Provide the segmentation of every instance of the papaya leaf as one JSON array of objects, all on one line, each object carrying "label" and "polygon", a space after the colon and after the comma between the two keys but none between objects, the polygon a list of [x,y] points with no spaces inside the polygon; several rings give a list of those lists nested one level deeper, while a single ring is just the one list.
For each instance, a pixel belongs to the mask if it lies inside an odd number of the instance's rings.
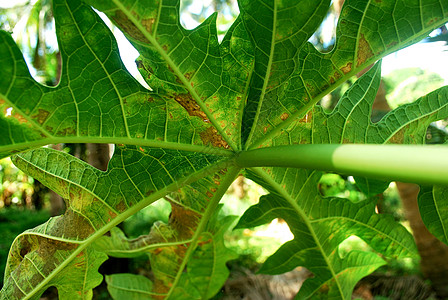
[{"label": "papaya leaf", "polygon": [[[207,170],[214,160],[213,156],[191,152],[184,153],[173,150],[166,150],[127,146],[117,148],[106,172],[101,171],[66,153],[46,148],[31,150],[13,158],[15,164],[40,181],[59,193],[66,201],[67,210],[64,215],[51,219],[46,223],[19,236],[12,246],[5,275],[5,287],[2,291],[3,295],[8,295],[12,298],[38,297],[51,285],[58,287],[58,282],[65,282],[71,286],[70,292],[84,297],[95,286],[101,282],[101,276],[97,272],[97,268],[106,258],[105,254],[92,248],[92,243],[120,222],[150,203],[171,192],[176,191],[184,185],[197,180],[202,190],[195,189],[193,185],[188,188],[188,193],[197,195],[196,201],[189,203],[192,199],[185,194],[177,197],[172,216],[174,225],[166,230],[172,237],[169,243],[174,239],[182,240],[183,244],[177,243],[166,245],[174,254],[178,248],[183,251],[178,255],[180,260],[192,244],[194,249],[200,234],[196,232],[200,217],[212,213],[206,209],[214,207],[206,201],[216,194],[217,189],[209,186],[221,183],[220,176],[227,174],[222,170],[223,165],[216,167],[222,173],[215,174],[213,170]],[[71,284],[75,275],[67,271],[72,269],[72,265],[79,265],[85,267],[85,273],[95,277],[89,283],[77,286]],[[179,268],[177,260],[172,262],[174,275]],[[154,236],[155,242],[159,242],[166,237],[160,234]],[[87,280],[84,273],[75,276]],[[89,261],[97,265],[88,266]],[[139,172],[134,172],[137,164]],[[53,254],[60,251],[61,255]]]},{"label": "papaya leaf", "polygon": [[418,204],[420,213],[423,221],[428,230],[437,238],[444,243],[448,245],[448,225],[447,221],[448,213],[448,206],[446,203],[447,199],[448,187],[444,186],[422,186],[418,198]]},{"label": "papaya leaf", "polygon": [[133,299],[138,300],[153,299],[151,295],[148,291],[152,290],[152,282],[147,278],[141,275],[129,274],[114,274],[112,275],[107,275],[106,278],[107,287],[112,299]]},{"label": "papaya leaf", "polygon": [[[236,217],[231,216],[221,217],[219,214],[220,209],[218,208],[207,225],[207,227],[198,239],[198,245],[191,257],[187,265],[186,273],[182,274],[180,281],[189,284],[181,289],[196,290],[197,299],[207,299],[215,295],[227,279],[229,272],[225,264],[228,260],[236,258],[234,254],[227,249],[224,244],[224,234],[234,222]],[[98,251],[105,252],[107,255],[117,257],[135,257],[143,255],[148,255],[153,266],[156,266],[157,258],[166,249],[171,248],[175,250],[192,241],[190,240],[174,240],[171,233],[175,232],[173,223],[179,221],[179,216],[172,214],[170,218],[170,224],[155,223],[153,226],[150,233],[131,240],[126,238],[123,232],[117,228],[112,228],[110,236],[104,236],[95,243],[94,248]],[[151,295],[155,294],[149,289],[141,289],[141,293]],[[116,288],[121,279],[113,280],[113,288]],[[176,293],[184,293],[178,289],[173,292],[173,297],[175,298]],[[163,240],[157,237],[162,234]],[[165,268],[168,263],[161,265]],[[153,287],[152,282],[148,287]],[[120,278],[126,275],[120,274]],[[112,280],[114,275],[109,278]]]},{"label": "papaya leaf", "polygon": [[[352,291],[357,281],[385,263],[382,259],[372,253],[361,252],[351,253],[349,257],[341,258],[338,248],[339,244],[352,235],[358,236],[365,241],[376,251],[386,258],[398,258],[415,256],[417,252],[412,235],[403,227],[394,221],[391,215],[379,215],[374,212],[375,203],[368,201],[353,203],[347,199],[333,198],[324,198],[318,193],[317,184],[321,176],[320,172],[301,170],[274,168],[273,172],[278,176],[271,177],[268,172],[260,168],[249,171],[249,178],[261,183],[270,190],[270,194],[261,197],[260,202],[247,210],[238,223],[237,228],[257,226],[268,222],[275,218],[282,218],[287,222],[295,238],[281,246],[263,265],[259,272],[270,274],[278,274],[289,271],[298,266],[303,266],[314,273],[314,277],[305,281],[297,296],[301,299],[306,299],[320,293],[325,294],[327,298],[349,299]],[[280,175],[283,180],[281,182],[275,181]]]},{"label": "papaya leaf", "polygon": [[[219,201],[243,167],[238,161],[240,153],[254,148],[280,145],[362,143],[379,144],[424,143],[428,124],[447,117],[448,88],[444,87],[390,113],[374,125],[370,120],[371,108],[380,79],[380,63],[376,64],[349,89],[332,113],[326,113],[316,103],[339,84],[387,54],[418,41],[448,21],[448,3],[444,1],[390,0],[346,0],[338,23],[336,45],[331,53],[321,53],[307,41],[323,20],[330,4],[330,0],[239,0],[240,14],[220,44],[216,34],[216,13],[192,31],[184,29],[179,22],[179,0],[114,0],[84,1],[106,14],[124,33],[140,54],[136,64],[152,90],[144,89],[123,67],[114,37],[93,9],[79,0],[53,0],[57,37],[62,59],[61,80],[56,87],[43,86],[34,81],[19,50],[8,33],[0,32],[0,129],[0,157],[22,152],[12,157],[15,165],[57,192],[65,199],[67,208],[64,214],[18,236],[10,251],[1,299],[37,299],[49,286],[55,286],[62,298],[92,299],[92,289],[102,281],[97,269],[108,256],[129,257],[142,254],[149,255],[154,281],[127,274],[107,276],[110,293],[116,298],[205,299],[215,295],[229,273],[224,263],[233,257],[224,247],[224,233],[232,223],[232,217],[219,219]],[[320,173],[313,170],[273,167],[247,168],[246,174],[271,192],[245,213],[238,226],[254,226],[278,217],[286,219],[295,237],[266,261],[262,272],[279,273],[304,264],[316,276],[306,281],[297,297],[306,298],[323,294],[333,298],[348,299],[357,280],[384,264],[386,259],[415,255],[415,246],[409,233],[389,217],[375,214],[373,203],[367,201],[355,204],[345,199],[323,198],[317,190]],[[168,223],[156,222],[148,234],[134,240],[127,239],[115,226],[148,205],[162,198],[168,199],[172,209]],[[67,154],[46,148],[33,149],[48,143],[113,143],[118,145],[106,171],[100,171]],[[353,251],[343,258],[338,251],[339,244],[351,234],[364,239],[384,260],[374,253]],[[441,219],[432,225],[434,231],[443,236]],[[444,211],[427,207],[428,215]]]},{"label": "papaya leaf", "polygon": [[201,136],[205,143],[236,150],[241,147],[240,133],[242,116],[249,79],[253,68],[253,51],[248,33],[240,19],[232,25],[221,44],[218,43],[216,27],[216,13],[194,30],[187,30],[182,27],[179,20],[179,1],[154,1],[150,7],[146,1],[126,1],[87,1],[92,5],[106,14],[124,33],[140,54],[138,65],[144,79],[157,93],[180,104],[196,120],[200,120],[207,129]]},{"label": "papaya leaf", "polygon": [[[269,144],[269,141],[299,119],[306,123],[313,115],[307,114],[321,98],[327,94],[338,85],[384,56],[401,48],[422,39],[431,31],[435,23],[444,24],[448,7],[448,3],[442,3],[436,0],[429,1],[423,6],[417,1],[389,1],[349,0],[344,3],[337,26],[335,46],[330,53],[321,53],[310,43],[306,43],[300,50],[294,61],[295,69],[283,87],[265,91],[264,101],[259,103],[258,111],[259,115],[252,126],[251,140],[247,143],[249,148],[255,148],[261,145]],[[274,3],[270,2],[269,6],[274,7]],[[305,4],[300,8],[306,10]],[[281,99],[281,103],[277,103],[277,99]]]},{"label": "papaya leaf", "polygon": [[[372,254],[360,253],[353,254],[352,258],[345,261],[339,256],[338,249],[339,244],[351,235],[355,235],[366,241],[373,249],[387,258],[412,256],[416,254],[416,248],[412,236],[400,225],[394,222],[391,216],[377,215],[374,211],[375,202],[367,201],[356,204],[344,199],[326,199],[319,194],[317,187],[320,174],[309,171],[286,168],[253,168],[247,173],[250,178],[267,188],[272,193],[260,199],[260,203],[248,209],[241,219],[237,227],[250,227],[263,224],[277,217],[285,219],[295,236],[294,240],[285,244],[263,264],[261,271],[274,274],[285,272],[299,266],[304,266],[314,273],[314,278],[306,280],[298,295],[299,298],[307,298],[322,292],[327,297],[348,299],[357,281],[371,272],[384,263]],[[391,139],[391,135],[368,135],[369,129],[388,124],[390,132],[397,132],[403,128],[411,128],[416,140],[424,141],[425,129],[433,119],[444,116],[447,112],[445,107],[438,101],[447,101],[447,98],[426,96],[411,105],[429,109],[430,113],[422,115],[412,114],[408,116],[400,113],[400,108],[392,112],[378,123],[373,124],[370,120],[371,108],[380,82],[380,63],[377,63],[350,87],[332,112],[327,114],[317,105],[311,113],[310,120],[297,122],[290,132],[287,131],[273,141],[275,145],[289,143],[306,141],[310,143],[385,143]],[[389,121],[393,116],[395,121],[392,125]]]},{"label": "papaya leaf", "polygon": [[226,146],[222,139],[207,122],[191,115],[173,99],[161,98],[159,94],[146,90],[128,73],[120,59],[117,44],[112,34],[100,18],[91,8],[76,1],[55,0],[54,11],[58,39],[62,62],[62,72],[59,84],[55,87],[48,87],[38,84],[30,75],[25,62],[9,33],[0,32],[0,54],[2,65],[0,72],[0,110],[10,112],[0,115],[0,125],[7,134],[0,136],[0,156],[4,157],[31,147],[53,143],[70,142],[85,142],[135,144],[158,147],[207,151],[208,146]]}]

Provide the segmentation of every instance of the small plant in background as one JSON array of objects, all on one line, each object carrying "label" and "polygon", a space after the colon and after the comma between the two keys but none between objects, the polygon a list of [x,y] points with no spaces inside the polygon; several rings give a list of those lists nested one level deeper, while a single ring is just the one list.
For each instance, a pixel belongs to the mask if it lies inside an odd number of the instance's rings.
[{"label": "small plant in background", "polygon": [[[179,21],[179,1],[75,1],[53,0],[53,10],[61,60],[60,80],[56,87],[42,86],[31,77],[21,53],[8,32],[0,32],[0,126],[5,134],[0,137],[0,155],[11,156],[15,165],[62,196],[66,205],[65,213],[17,236],[10,250],[1,295],[1,299],[38,299],[49,287],[55,287],[61,299],[89,299],[104,277],[97,271],[108,258],[148,257],[150,265],[148,276],[126,273],[106,275],[105,282],[113,299],[209,299],[219,292],[229,274],[226,263],[236,257],[223,243],[230,229],[243,230],[267,224],[276,219],[287,224],[293,236],[264,261],[259,271],[268,274],[281,274],[302,266],[314,274],[304,282],[297,295],[300,299],[322,297],[348,300],[357,282],[391,260],[418,257],[417,250],[411,234],[391,216],[377,213],[379,197],[393,179],[424,184],[419,205],[423,220],[431,232],[447,244],[444,211],[447,179],[447,148],[440,146],[420,146],[400,144],[424,144],[429,124],[448,118],[448,89],[442,87],[392,111],[375,123],[371,122],[372,107],[381,79],[381,57],[420,40],[448,21],[448,3],[435,1],[424,3],[395,0],[372,1],[346,0],[339,19],[332,52],[322,54],[308,41],[325,18],[331,4],[331,0],[275,1],[238,1],[240,14],[220,42],[218,38],[215,13],[194,30],[184,30]],[[242,174],[268,191],[238,217],[225,214],[221,201],[232,182]],[[60,143],[114,143],[115,150],[106,170],[101,170],[65,152],[39,146]],[[138,83],[124,68],[113,35],[91,6],[102,12],[121,30],[140,54],[137,65],[150,90]],[[324,96],[366,68],[370,68],[347,89],[334,108],[328,111],[318,104]],[[128,237],[117,225],[128,219],[128,230],[142,231],[137,238]],[[144,230],[129,217],[141,214],[153,224]],[[326,175],[322,172],[333,172],[355,177],[352,181]],[[349,185],[350,193],[341,193]]]}]

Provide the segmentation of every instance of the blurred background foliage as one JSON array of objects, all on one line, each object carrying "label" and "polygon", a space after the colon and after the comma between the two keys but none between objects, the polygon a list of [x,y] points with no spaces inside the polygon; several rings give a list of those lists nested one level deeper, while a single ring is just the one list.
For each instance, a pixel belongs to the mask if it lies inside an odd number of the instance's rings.
[{"label": "blurred background foliage", "polygon": [[[283,243],[293,238],[284,220],[275,219],[271,223],[256,228],[235,230],[227,233],[226,245],[238,255],[238,259],[229,263],[232,274],[222,291],[214,299],[242,299],[243,295],[251,295],[253,299],[274,299],[276,294],[285,297],[294,295],[303,280],[311,275],[304,269],[299,269],[282,277],[255,275],[261,263]],[[22,51],[34,78],[40,83],[52,86],[56,85],[59,80],[61,69],[60,55],[58,49],[50,0],[18,1],[13,4],[0,1],[0,28],[11,32]],[[34,227],[46,221],[50,215],[58,215],[63,207],[62,200],[54,200],[54,195],[40,183],[17,169],[8,158],[0,161],[0,273],[3,274],[9,248],[15,237],[26,229]],[[376,194],[368,194],[361,186],[362,180],[336,174],[323,174],[318,187],[323,196],[347,198],[354,202],[365,201],[377,201],[377,212],[389,214],[411,231],[396,184],[388,183]],[[383,77],[384,97],[387,101],[386,107],[394,108],[410,102],[445,84],[446,80],[436,73],[418,68],[408,68],[391,72]],[[235,0],[183,0],[181,4],[181,24],[191,30],[216,11],[220,12],[217,17],[217,27],[220,41],[238,14],[238,7]],[[224,205],[222,212],[228,215],[241,215],[248,207],[257,203],[260,196],[267,192],[261,187],[249,180],[239,176],[221,201]],[[170,211],[170,204],[163,199],[140,211],[120,225],[128,237],[135,238],[142,234],[148,233],[153,223],[157,221],[167,222]],[[334,1],[325,20],[310,40],[320,51],[330,51],[334,47],[337,19],[343,1]],[[390,262],[388,266],[381,268],[378,272],[387,276],[412,274],[421,275],[418,258]],[[357,78],[353,77],[322,100],[321,105],[330,112],[343,94]],[[446,122],[442,121],[429,128],[427,139],[427,143],[444,143],[446,139]],[[67,152],[87,161],[91,151],[88,145],[67,144],[52,146],[58,149]],[[341,257],[355,249],[372,251],[366,243],[353,235],[339,246]],[[146,275],[150,266],[145,258],[124,261],[126,271]],[[426,42],[447,41],[446,28],[438,32]],[[103,285],[95,290],[95,299],[109,299]],[[396,299],[389,295],[380,296],[374,299]],[[107,149],[101,155],[108,157],[109,153]],[[379,118],[388,112],[386,108]],[[363,299],[370,299],[366,296],[359,296]],[[113,28],[114,33],[118,30]]]}]

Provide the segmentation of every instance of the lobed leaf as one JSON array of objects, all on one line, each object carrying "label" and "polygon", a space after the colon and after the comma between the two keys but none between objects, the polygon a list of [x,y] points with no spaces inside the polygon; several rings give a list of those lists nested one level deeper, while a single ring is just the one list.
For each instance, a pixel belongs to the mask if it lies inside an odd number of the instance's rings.
[{"label": "lobed leaf", "polygon": [[253,51],[248,34],[240,19],[236,20],[220,45],[218,42],[216,28],[216,14],[212,16],[194,30],[187,30],[182,27],[179,20],[179,0],[162,0],[151,3],[144,1],[124,0],[126,1],[89,1],[93,6],[102,11],[121,29],[140,54],[138,65],[145,80],[157,93],[167,99],[172,99],[181,105],[192,117],[203,122],[208,131],[203,140],[207,143],[235,150],[241,147],[240,132],[242,113],[248,81],[253,68]]},{"label": "lobed leaf", "polygon": [[419,194],[418,201],[419,210],[423,221],[428,230],[437,238],[444,243],[448,245],[448,225],[447,221],[448,213],[448,205],[446,204],[447,198],[446,196],[448,191],[446,186],[435,186],[431,187],[427,186],[422,186]]},{"label": "lobed leaf", "polygon": [[4,112],[0,116],[0,125],[6,133],[0,137],[0,156],[4,157],[29,148],[51,143],[76,142],[118,143],[202,151],[207,151],[210,146],[227,147],[223,140],[208,123],[191,115],[176,101],[145,89],[128,73],[120,59],[117,44],[112,34],[100,18],[89,6],[81,4],[79,0],[66,2],[62,0],[58,0],[53,2],[57,34],[62,61],[62,72],[59,84],[55,87],[43,86],[34,81],[18,48],[8,33],[0,31],[0,54],[2,66],[0,73],[0,109]]},{"label": "lobed leaf", "polygon": [[[240,170],[233,164],[239,151],[264,146],[309,143],[422,143],[429,123],[447,117],[447,87],[442,88],[392,112],[374,125],[370,120],[371,108],[380,78],[380,63],[374,66],[354,84],[331,113],[324,112],[316,103],[339,84],[385,55],[417,41],[448,20],[448,3],[431,0],[422,5],[418,0],[346,0],[338,25],[336,45],[331,53],[319,53],[307,40],[322,21],[330,4],[329,0],[239,1],[241,13],[220,44],[216,35],[215,15],[193,30],[186,30],[179,23],[179,0],[138,0],[86,1],[109,16],[141,54],[136,64],[153,91],[144,90],[124,69],[112,34],[93,10],[79,1],[54,0],[54,11],[62,63],[61,80],[57,87],[42,86],[33,80],[19,51],[9,34],[0,31],[0,110],[0,127],[6,133],[0,137],[0,157],[50,143],[71,142],[120,143],[106,171],[102,172],[67,154],[44,148],[28,151],[13,158],[16,165],[66,198],[67,209],[64,214],[20,235],[11,248],[1,297],[7,299],[37,299],[48,286],[56,286],[61,297],[92,298],[92,288],[100,283],[98,268],[108,255],[128,257],[143,253],[149,255],[154,278],[153,282],[128,274],[107,277],[112,297],[150,297],[172,299],[200,299],[213,297],[229,274],[224,262],[231,258],[223,245],[223,235],[232,219],[217,219],[218,202]],[[339,244],[351,235],[358,235],[386,258],[415,255],[415,246],[409,233],[388,217],[375,214],[373,202],[352,203],[346,199],[322,198],[317,189],[320,172],[288,168],[251,168],[247,175],[271,191],[245,213],[238,226],[254,226],[280,216],[288,222],[296,238],[281,247],[263,266],[263,272],[279,273],[303,264],[316,276],[306,281],[297,298],[309,298],[322,293],[329,298],[348,299],[357,280],[385,263],[375,253],[351,252],[343,259],[338,252]],[[160,197],[168,197],[173,211],[168,223],[155,223],[149,234],[130,241],[113,227]],[[422,207],[427,217],[444,211],[436,207],[442,193],[438,190],[435,200]],[[429,228],[443,238],[443,218],[439,217]],[[135,291],[125,291],[131,285]]]},{"label": "lobed leaf", "polygon": [[[46,223],[19,236],[12,246],[5,275],[5,286],[2,290],[2,295],[19,298],[26,297],[31,298],[39,296],[50,286],[68,288],[57,282],[66,282],[71,288],[71,293],[91,293],[91,288],[101,283],[101,277],[97,272],[97,267],[107,258],[104,254],[92,248],[92,243],[120,222],[150,203],[192,181],[199,180],[202,184],[202,190],[190,188],[192,193],[213,197],[216,191],[199,179],[215,172],[207,170],[207,166],[212,164],[216,157],[190,152],[184,153],[177,151],[123,146],[117,148],[106,172],[100,171],[66,153],[44,148],[29,151],[13,158],[16,165],[32,176],[56,191],[66,199],[66,212],[61,216],[51,219]],[[192,198],[184,197],[177,197],[176,208],[172,217],[177,225],[171,229],[173,235],[180,239],[191,239],[196,229],[195,219],[208,207],[207,199],[198,197],[199,201],[189,202]],[[77,265],[84,266],[86,274],[94,277],[87,286],[85,274],[68,272]],[[71,285],[74,281],[82,278],[84,285]]]},{"label": "lobed leaf", "polygon": [[[285,244],[272,256],[266,261],[261,270],[267,273],[276,274],[288,271],[298,266],[304,266],[314,273],[314,278],[306,280],[299,292],[298,298],[307,298],[322,294],[329,298],[348,299],[357,281],[384,263],[375,255],[363,253],[352,254],[353,259],[341,258],[338,251],[339,244],[351,235],[356,235],[365,241],[376,251],[389,258],[412,256],[417,253],[412,236],[400,225],[393,221],[391,216],[377,215],[374,211],[375,202],[369,201],[353,203],[345,199],[332,198],[326,199],[320,195],[317,188],[320,174],[312,171],[276,167],[274,168],[253,168],[247,173],[250,178],[267,188],[270,194],[261,198],[259,204],[249,208],[240,220],[238,227],[250,227],[260,225],[279,217],[285,219],[296,239]],[[371,109],[379,84],[380,74],[379,62],[360,78],[345,94],[331,113],[325,113],[321,107],[317,106],[308,114],[313,116],[308,120],[296,122],[293,127],[272,141],[274,145],[301,143],[388,143],[392,135],[368,135],[372,128],[389,126],[389,132],[398,132],[404,128],[418,141],[424,141],[425,131],[429,123],[446,115],[445,102],[448,98],[428,95],[411,104],[425,111],[424,115],[401,113],[407,109],[403,108],[391,112],[379,122],[374,124],[370,120]],[[443,88],[433,93],[439,95],[447,90]],[[395,122],[389,122],[393,117]]]},{"label": "lobed leaf", "polygon": [[[435,0],[427,1],[423,6],[418,0],[408,1],[403,0],[389,1],[352,0],[345,2],[338,23],[336,34],[336,42],[333,50],[329,53],[319,53],[310,42],[305,44],[300,50],[295,61],[295,70],[288,80],[288,84],[282,89],[267,91],[264,97],[265,103],[260,109],[259,123],[253,126],[253,142],[249,143],[250,149],[262,145],[268,144],[270,139],[299,119],[303,122],[310,120],[313,116],[307,113],[322,97],[351,76],[362,70],[380,58],[403,47],[422,39],[430,32],[435,24],[444,24],[447,16],[448,4]],[[278,99],[282,99],[280,105],[273,105]],[[277,107],[271,111],[269,107]]]},{"label": "lobed leaf", "polygon": [[391,216],[379,215],[374,212],[375,203],[368,201],[353,203],[347,199],[333,198],[324,198],[318,193],[317,185],[321,174],[317,172],[282,168],[275,168],[271,170],[255,169],[248,174],[250,178],[268,188],[270,194],[262,197],[259,203],[249,208],[242,217],[236,227],[251,227],[264,224],[275,218],[281,218],[286,220],[295,238],[281,246],[264,264],[260,272],[271,274],[278,274],[289,271],[298,266],[303,266],[314,273],[314,278],[306,280],[296,297],[306,299],[322,292],[327,298],[349,299],[352,291],[357,281],[385,263],[382,259],[372,253],[361,252],[351,253],[349,257],[341,258],[338,248],[340,243],[352,235],[356,235],[368,243],[373,249],[387,258],[397,258],[415,256],[417,252],[412,236],[406,229],[394,221]]}]

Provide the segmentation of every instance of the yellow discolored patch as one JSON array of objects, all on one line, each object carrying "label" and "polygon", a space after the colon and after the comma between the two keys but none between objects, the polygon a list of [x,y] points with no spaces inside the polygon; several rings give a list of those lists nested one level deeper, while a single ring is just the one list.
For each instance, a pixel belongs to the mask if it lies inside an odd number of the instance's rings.
[{"label": "yellow discolored patch", "polygon": [[150,34],[152,34],[153,25],[155,22],[155,18],[150,18],[148,19],[143,19],[141,22],[141,23]]},{"label": "yellow discolored patch", "polygon": [[180,94],[175,96],[175,100],[185,109],[190,116],[195,116],[199,117],[204,121],[208,121],[206,114],[202,111],[200,107],[192,97],[190,94]]},{"label": "yellow discolored patch", "polygon": [[288,119],[289,115],[288,113],[283,113],[280,117],[282,121],[283,119],[283,121],[287,119]]},{"label": "yellow discolored patch", "polygon": [[357,59],[357,67],[364,63],[365,62],[370,58],[374,56],[374,54],[368,42],[365,38],[364,34],[361,34],[361,35],[358,46]]},{"label": "yellow discolored patch", "polygon": [[200,215],[193,211],[181,206],[170,202],[172,207],[172,211],[170,216],[169,223],[170,227],[174,229],[177,233],[177,237],[182,239],[186,239],[190,238],[194,234],[194,230],[195,230],[200,219]]},{"label": "yellow discolored patch", "polygon": [[312,113],[310,110],[303,118],[298,121],[301,123],[311,123],[312,119]]},{"label": "yellow discolored patch", "polygon": [[349,73],[350,71],[351,73],[352,67],[352,63],[350,62],[345,65],[346,66],[341,67],[341,71],[345,74]]},{"label": "yellow discolored patch", "polygon": [[15,113],[13,116],[18,122],[22,124],[27,123],[28,123],[28,120],[21,115],[22,114]]},{"label": "yellow discolored patch", "polygon": [[191,72],[186,72],[184,75],[184,77],[188,80],[190,80],[192,76],[193,76],[195,72],[193,71],[189,71]]},{"label": "yellow discolored patch", "polygon": [[200,133],[200,137],[204,144],[205,145],[211,145],[215,147],[228,149],[229,145],[224,141],[222,137],[214,127],[210,127]]},{"label": "yellow discolored patch", "polygon": [[407,127],[403,127],[405,128],[400,129],[396,134],[392,136],[393,137],[389,139],[389,143],[396,144],[403,144],[405,135],[405,130],[406,132]]},{"label": "yellow discolored patch", "polygon": [[36,119],[39,124],[43,124],[45,122],[49,115],[49,112],[43,109],[38,109],[38,113],[31,118]]}]

